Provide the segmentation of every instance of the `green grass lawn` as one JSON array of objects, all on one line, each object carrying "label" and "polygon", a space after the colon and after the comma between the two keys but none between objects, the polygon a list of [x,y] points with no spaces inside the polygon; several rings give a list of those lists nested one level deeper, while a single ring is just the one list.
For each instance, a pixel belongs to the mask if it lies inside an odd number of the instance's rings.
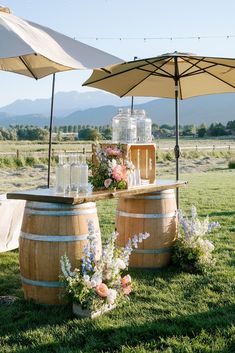
[{"label": "green grass lawn", "polygon": [[[198,174],[183,175],[183,178],[190,183],[181,192],[181,207],[187,214],[190,210],[191,205],[196,205],[200,217],[209,215],[211,220],[220,222],[222,228],[210,236],[215,245],[215,256],[217,260],[215,267],[205,275],[197,275],[182,273],[172,266],[161,270],[130,270],[134,283],[134,291],[128,304],[94,320],[86,319],[79,320],[73,317],[69,306],[63,307],[45,307],[24,301],[20,285],[18,259],[18,251],[0,254],[0,295],[14,295],[21,298],[10,306],[0,306],[0,353],[7,353],[56,352],[61,353],[117,352],[128,353],[135,352],[196,353],[203,352],[220,353],[235,352],[235,260],[234,256],[235,244],[235,170],[226,170]],[[104,236],[114,230],[115,205],[116,201],[98,202],[101,228]]]}]

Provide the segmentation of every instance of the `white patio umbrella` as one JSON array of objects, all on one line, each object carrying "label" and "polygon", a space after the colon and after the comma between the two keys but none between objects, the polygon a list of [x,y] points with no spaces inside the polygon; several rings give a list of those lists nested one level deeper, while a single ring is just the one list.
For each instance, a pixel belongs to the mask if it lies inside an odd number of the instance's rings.
[{"label": "white patio umbrella", "polygon": [[[228,58],[197,56],[190,54],[175,52],[154,57],[127,62],[109,66],[103,69],[98,69],[94,70],[91,76],[83,85],[94,87],[113,93],[121,97],[128,96],[145,96],[171,98],[175,98],[175,114],[176,136],[175,154],[176,160],[176,180],[179,180],[179,159],[180,155],[179,138],[179,109],[178,100],[195,96],[219,93],[231,92],[235,91],[235,58]],[[177,188],[177,204],[179,207],[179,192]]]},{"label": "white patio umbrella", "polygon": [[[32,22],[24,20],[12,14],[8,8],[4,7],[0,7],[0,70],[7,71],[31,77],[35,79],[39,79],[51,74],[58,72],[79,69],[92,69],[120,62],[121,59],[68,37],[51,29]],[[50,167],[53,106],[54,90],[55,76],[53,75],[51,110],[49,136],[48,186],[50,185]]]}]

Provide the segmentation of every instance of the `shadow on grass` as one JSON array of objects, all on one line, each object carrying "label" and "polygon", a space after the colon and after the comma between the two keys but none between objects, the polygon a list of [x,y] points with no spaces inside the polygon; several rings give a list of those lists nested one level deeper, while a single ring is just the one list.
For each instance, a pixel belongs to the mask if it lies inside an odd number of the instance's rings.
[{"label": "shadow on grass", "polygon": [[[92,321],[88,319],[78,320],[69,320],[64,309],[63,315],[59,314],[50,324],[51,311],[47,310],[43,313],[47,317],[41,325],[48,325],[48,332],[53,334],[53,339],[46,343],[35,342],[31,335],[28,336],[23,333],[12,332],[8,339],[11,345],[16,345],[20,343],[21,348],[16,352],[21,353],[31,353],[33,347],[33,352],[100,352],[118,352],[121,346],[126,346],[133,349],[139,345],[143,346],[152,342],[152,348],[162,351],[170,346],[170,340],[181,342],[182,339],[186,337],[193,341],[203,331],[207,331],[212,343],[214,335],[220,331],[223,332],[235,323],[235,305],[229,305],[213,310],[189,315],[165,318],[158,319],[157,314],[153,313],[146,321],[139,324],[135,317],[126,321],[125,313],[121,310],[112,313],[103,318]],[[207,350],[207,352],[219,353],[232,352],[232,342],[230,349],[227,345],[228,350]],[[60,323],[64,324],[67,320],[65,328],[61,332],[56,334],[56,329]],[[28,313],[21,313],[22,316]],[[57,313],[53,311],[54,316]]]},{"label": "shadow on grass", "polygon": [[235,211],[226,211],[222,212],[211,212],[209,215],[210,217],[215,216],[231,216],[235,215]]}]

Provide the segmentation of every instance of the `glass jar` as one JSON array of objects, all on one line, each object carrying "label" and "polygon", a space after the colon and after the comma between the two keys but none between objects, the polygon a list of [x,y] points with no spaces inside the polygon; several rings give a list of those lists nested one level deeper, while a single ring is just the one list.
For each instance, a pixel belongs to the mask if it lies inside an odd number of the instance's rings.
[{"label": "glass jar", "polygon": [[133,115],[131,115],[131,110],[122,108],[120,109],[119,110],[118,115],[113,118],[112,122],[113,132],[112,137],[112,141],[116,143],[136,143],[137,138],[136,137],[137,130],[136,123],[136,117]]},{"label": "glass jar", "polygon": [[119,122],[122,111],[120,108],[118,111],[118,114],[112,118],[112,142],[114,143],[118,143],[119,141]]},{"label": "glass jar", "polygon": [[152,121],[147,115],[145,111],[146,110],[135,110],[134,113],[135,117],[136,115],[137,133],[137,142],[140,143],[148,143],[152,142]]}]

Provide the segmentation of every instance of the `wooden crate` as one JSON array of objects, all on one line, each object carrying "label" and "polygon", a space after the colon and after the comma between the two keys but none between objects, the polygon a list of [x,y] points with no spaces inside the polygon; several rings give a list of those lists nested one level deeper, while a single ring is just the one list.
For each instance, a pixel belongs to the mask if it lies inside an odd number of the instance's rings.
[{"label": "wooden crate", "polygon": [[[113,148],[117,147],[121,149],[124,153],[123,160],[127,159],[133,163],[135,167],[140,169],[140,175],[141,179],[145,180],[149,180],[150,185],[151,184],[155,183],[156,177],[156,146],[154,143],[144,144],[123,144],[107,143],[100,144],[100,148],[107,148],[109,147]],[[93,163],[97,164],[98,162],[95,153],[95,144],[92,147],[93,154],[92,152],[92,159]]]}]

